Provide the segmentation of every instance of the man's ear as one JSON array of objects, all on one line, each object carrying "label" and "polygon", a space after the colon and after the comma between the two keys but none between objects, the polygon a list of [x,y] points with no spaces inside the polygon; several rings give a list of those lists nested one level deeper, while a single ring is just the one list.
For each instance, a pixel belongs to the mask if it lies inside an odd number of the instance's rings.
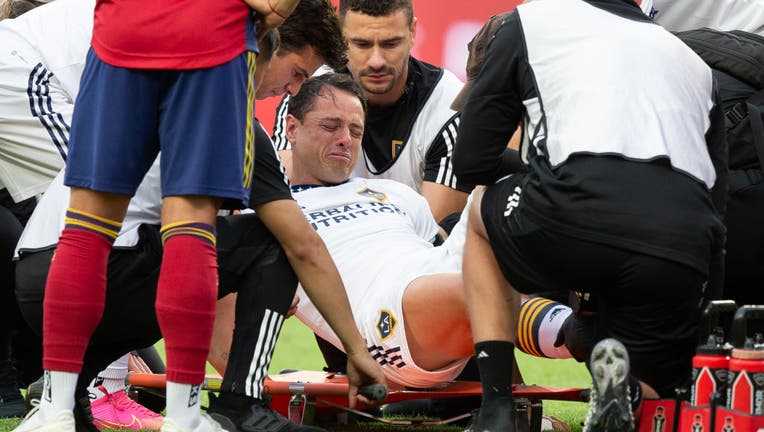
[{"label": "man's ear", "polygon": [[416,36],[417,18],[418,17],[414,16],[412,18],[412,22],[410,28],[411,42],[412,46],[413,46]]},{"label": "man's ear", "polygon": [[298,125],[299,121],[294,115],[288,114],[285,119],[285,135],[287,139],[288,139],[290,143],[294,143],[295,131]]}]

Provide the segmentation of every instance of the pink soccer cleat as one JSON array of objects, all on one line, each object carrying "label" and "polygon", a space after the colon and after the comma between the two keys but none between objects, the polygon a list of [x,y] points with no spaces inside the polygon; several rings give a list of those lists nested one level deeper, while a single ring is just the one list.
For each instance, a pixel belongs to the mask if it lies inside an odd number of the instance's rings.
[{"label": "pink soccer cleat", "polygon": [[161,428],[163,417],[129,398],[124,389],[114,393],[108,393],[104,387],[98,388],[107,395],[91,402],[91,408],[94,419],[94,424],[100,429],[135,430],[158,430]]}]

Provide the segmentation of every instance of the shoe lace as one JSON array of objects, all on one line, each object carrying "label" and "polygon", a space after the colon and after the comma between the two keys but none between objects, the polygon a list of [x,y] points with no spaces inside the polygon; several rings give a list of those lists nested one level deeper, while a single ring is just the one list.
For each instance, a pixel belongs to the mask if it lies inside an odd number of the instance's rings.
[{"label": "shoe lace", "polygon": [[99,388],[106,396],[109,402],[118,409],[122,411],[129,411],[136,412],[145,416],[155,417],[157,414],[127,396],[126,391],[121,391],[114,393],[109,393],[103,386],[99,386]]}]

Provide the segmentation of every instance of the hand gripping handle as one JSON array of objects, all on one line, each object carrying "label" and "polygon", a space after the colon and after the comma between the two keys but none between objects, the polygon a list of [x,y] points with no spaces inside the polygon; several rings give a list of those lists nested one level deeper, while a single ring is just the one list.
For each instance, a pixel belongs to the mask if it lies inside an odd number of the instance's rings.
[{"label": "hand gripping handle", "polygon": [[371,384],[367,385],[361,386],[358,389],[358,394],[362,395],[371,401],[376,402],[383,402],[387,395],[387,390],[385,386],[381,384]]}]

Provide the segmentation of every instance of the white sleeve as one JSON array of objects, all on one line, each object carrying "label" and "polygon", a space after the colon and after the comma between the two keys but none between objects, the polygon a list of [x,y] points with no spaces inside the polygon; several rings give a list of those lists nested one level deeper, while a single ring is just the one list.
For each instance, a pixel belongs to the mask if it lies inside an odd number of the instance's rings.
[{"label": "white sleeve", "polygon": [[291,149],[291,144],[286,137],[285,132],[285,119],[287,114],[290,97],[288,94],[283,97],[276,110],[276,116],[274,122],[272,139],[274,146],[278,151]]}]

